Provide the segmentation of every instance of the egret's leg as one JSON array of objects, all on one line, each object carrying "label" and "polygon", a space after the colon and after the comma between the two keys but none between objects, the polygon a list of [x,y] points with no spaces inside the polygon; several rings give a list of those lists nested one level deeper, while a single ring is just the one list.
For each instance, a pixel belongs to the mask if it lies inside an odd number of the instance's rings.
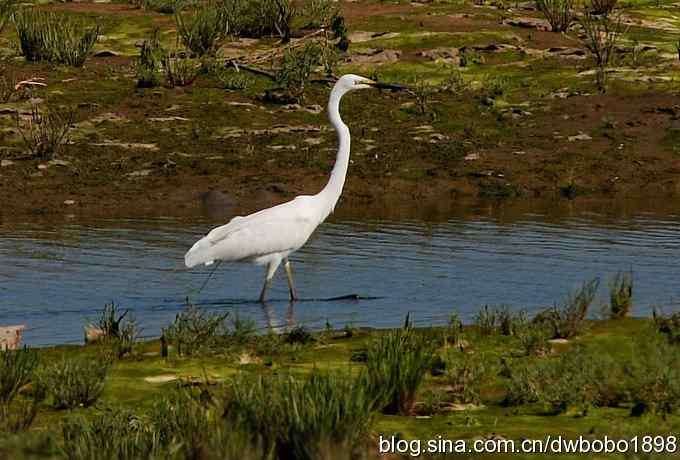
[{"label": "egret's leg", "polygon": [[287,257],[284,261],[284,267],[287,275],[290,297],[291,301],[298,300],[298,298],[294,284],[291,264]]},{"label": "egret's leg", "polygon": [[268,290],[271,285],[273,277],[277,269],[281,262],[281,258],[277,260],[272,260],[268,266],[264,283],[260,296],[259,301],[264,303],[267,290]]}]

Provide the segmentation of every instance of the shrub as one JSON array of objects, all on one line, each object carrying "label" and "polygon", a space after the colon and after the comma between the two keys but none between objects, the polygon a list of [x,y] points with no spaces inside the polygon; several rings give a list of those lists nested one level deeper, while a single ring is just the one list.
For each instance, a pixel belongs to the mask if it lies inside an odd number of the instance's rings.
[{"label": "shrub", "polygon": [[14,0],[0,0],[0,32],[1,34],[7,21],[10,17],[13,10],[14,4]]},{"label": "shrub", "polygon": [[163,334],[170,342],[175,344],[178,355],[191,355],[208,350],[216,344],[225,327],[225,321],[229,314],[208,313],[202,309],[191,304],[187,304],[184,311],[176,315],[176,317],[172,325],[165,329]]},{"label": "shrub", "polygon": [[31,116],[28,120],[26,126],[23,126],[18,115],[16,119],[17,128],[21,135],[25,146],[33,157],[42,160],[49,160],[60,154],[64,144],[66,143],[67,136],[73,126],[75,117],[75,111],[70,108],[57,109],[53,107],[49,107],[42,112],[37,104],[32,104]]},{"label": "shrub", "polygon": [[102,331],[104,341],[112,345],[112,349],[117,358],[122,358],[133,351],[134,346],[139,334],[139,330],[136,322],[134,318],[129,318],[125,320],[130,310],[126,310],[120,315],[117,307],[113,302],[110,304],[106,304],[97,323],[97,328]]},{"label": "shrub", "polygon": [[178,35],[183,45],[196,56],[212,55],[216,51],[218,42],[224,35],[226,31],[225,19],[223,10],[214,3],[210,3],[205,6],[189,14],[178,12],[175,15]]},{"label": "shrub", "polygon": [[224,88],[228,90],[241,90],[246,89],[252,85],[252,79],[243,72],[229,69],[217,70],[216,75]]},{"label": "shrub", "polygon": [[632,272],[618,272],[617,274],[610,283],[610,319],[619,319],[628,316],[632,308],[633,282],[633,277]]},{"label": "shrub", "polygon": [[551,349],[549,341],[550,336],[543,324],[532,324],[527,325],[519,331],[518,336],[523,353],[527,356],[544,356],[550,353]]},{"label": "shrub", "polygon": [[674,313],[670,315],[665,315],[663,314],[655,308],[653,310],[653,318],[656,331],[666,336],[670,343],[680,343],[680,313]]},{"label": "shrub", "polygon": [[551,329],[553,338],[570,338],[579,334],[583,329],[589,308],[594,298],[599,286],[599,277],[584,283],[581,288],[574,292],[569,294],[561,306],[556,306],[549,310],[538,315],[534,319],[534,323],[539,324],[544,324]]},{"label": "shrub", "polygon": [[591,386],[594,364],[590,357],[577,350],[563,353],[541,364],[538,369],[539,376],[539,399],[558,413],[562,413],[570,409],[585,411],[594,404],[595,395]]},{"label": "shrub", "polygon": [[28,61],[46,61],[78,67],[82,66],[97,40],[99,33],[99,26],[89,24],[72,16],[41,11],[28,8],[24,8],[14,13],[14,21],[22,53]]},{"label": "shrub", "polygon": [[191,85],[198,76],[201,68],[201,64],[192,59],[179,57],[176,53],[173,57],[169,54],[165,54],[162,59],[163,66],[165,70],[166,84],[171,87],[181,87]]},{"label": "shrub", "polygon": [[369,344],[367,352],[367,365],[369,385],[378,402],[378,409],[391,414],[399,413],[406,415],[410,414],[414,408],[415,396],[429,368],[433,349],[432,344],[408,325],[401,329],[392,331],[375,339]]},{"label": "shrub", "polygon": [[630,380],[632,400],[634,404],[632,412],[635,416],[645,413],[668,414],[675,412],[680,405],[680,356],[677,349],[677,345],[670,343],[658,334],[650,333],[640,335],[635,344],[636,350],[632,362],[627,371]]},{"label": "shrub", "polygon": [[20,388],[27,384],[30,380],[38,364],[39,359],[36,352],[26,348],[19,350],[12,350],[0,351],[0,406],[5,405],[14,400]]},{"label": "shrub", "polygon": [[534,403],[539,401],[539,376],[537,367],[529,365],[517,365],[509,368],[509,380],[506,386],[506,393],[502,403],[507,406],[517,406],[530,403]]},{"label": "shrub", "polygon": [[573,21],[575,16],[574,11],[574,4],[573,0],[536,0],[536,8],[543,14],[550,24],[552,32],[564,32],[568,30]]},{"label": "shrub", "polygon": [[158,12],[164,14],[174,14],[182,8],[186,2],[183,0],[142,0],[138,2],[138,7]]},{"label": "shrub", "polygon": [[292,48],[285,51],[280,67],[275,76],[276,82],[287,89],[293,97],[299,100],[303,100],[306,87],[314,71],[321,63],[323,51],[320,45],[316,43],[310,42],[301,48]]},{"label": "shrub", "polygon": [[457,313],[452,313],[449,317],[447,328],[445,332],[446,336],[445,338],[446,342],[455,345],[460,343],[462,339],[463,331],[463,324],[459,317]]},{"label": "shrub", "polygon": [[506,305],[490,308],[487,304],[477,313],[476,321],[480,335],[489,335],[498,333],[506,336],[517,335],[519,330],[527,323],[526,312],[522,311],[515,313]]},{"label": "shrub", "polygon": [[302,325],[298,325],[285,335],[284,343],[293,344],[298,344],[305,345],[309,343],[314,341],[314,337],[312,335],[306,327]]},{"label": "shrub", "polygon": [[451,351],[445,356],[446,368],[445,375],[450,386],[453,397],[459,402],[464,403],[481,404],[481,388],[491,373],[492,366],[489,363],[489,357],[483,354],[475,353],[465,353],[458,351]]},{"label": "shrub", "polygon": [[239,344],[245,344],[256,335],[256,322],[251,319],[242,319],[238,314],[231,318],[231,327],[228,332],[228,335]]},{"label": "shrub", "polygon": [[596,68],[596,84],[599,90],[604,93],[606,90],[606,71],[612,62],[615,54],[615,49],[617,44],[622,36],[623,28],[622,20],[620,16],[612,20],[608,15],[601,16],[596,14],[587,8],[582,15],[580,21],[583,27],[585,36],[585,47],[589,51],[595,62]]},{"label": "shrub", "polygon": [[336,16],[340,14],[337,4],[330,0],[306,0],[303,5],[302,9],[300,13],[304,18],[307,23],[305,27],[318,29],[331,27]]},{"label": "shrub", "polygon": [[142,88],[152,88],[160,85],[160,71],[162,67],[162,62],[165,52],[160,44],[159,31],[156,27],[149,39],[144,40],[142,44],[139,58],[136,65],[136,69],[137,87]]},{"label": "shrub", "polygon": [[37,402],[34,400],[18,400],[11,404],[0,404],[0,436],[4,433],[9,433],[13,434],[29,430],[37,414]]},{"label": "shrub", "polygon": [[91,460],[95,459],[108,460],[141,460],[147,458],[153,458],[157,451],[157,447],[147,427],[143,421],[130,412],[119,410],[113,410],[88,418],[78,415],[66,417],[63,422],[62,429],[64,454],[70,460]]},{"label": "shrub", "polygon": [[50,401],[53,407],[60,409],[68,409],[80,406],[88,407],[95,403],[103,392],[110,365],[107,360],[79,359],[69,359],[63,358],[59,361],[47,366],[39,372],[37,381],[38,387],[37,391],[44,394]]},{"label": "shrub", "polygon": [[226,404],[225,412],[227,419],[244,428],[247,432],[261,435],[268,449],[274,448],[277,458],[294,458],[299,460],[325,458],[326,449],[332,452],[346,452],[349,458],[360,445],[369,431],[372,420],[371,410],[374,403],[364,373],[357,379],[337,374],[315,373],[305,381],[297,381],[290,377],[278,377],[250,379],[244,378],[235,381]]},{"label": "shrub", "polygon": [[619,0],[590,0],[589,5],[590,3],[590,8],[595,14],[602,15],[606,15],[612,12],[618,1]]}]

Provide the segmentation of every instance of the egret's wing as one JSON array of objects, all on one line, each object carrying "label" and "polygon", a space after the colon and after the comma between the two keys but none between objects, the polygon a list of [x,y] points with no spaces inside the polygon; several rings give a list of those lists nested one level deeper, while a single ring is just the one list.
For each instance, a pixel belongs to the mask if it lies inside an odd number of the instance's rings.
[{"label": "egret's wing", "polygon": [[236,217],[227,224],[216,228],[209,232],[207,236],[198,241],[185,255],[185,263],[189,268],[202,263],[207,264],[217,260],[235,261],[254,258],[269,254],[294,250],[300,247],[307,239],[316,226],[310,214],[302,203],[296,200],[243,217]]}]

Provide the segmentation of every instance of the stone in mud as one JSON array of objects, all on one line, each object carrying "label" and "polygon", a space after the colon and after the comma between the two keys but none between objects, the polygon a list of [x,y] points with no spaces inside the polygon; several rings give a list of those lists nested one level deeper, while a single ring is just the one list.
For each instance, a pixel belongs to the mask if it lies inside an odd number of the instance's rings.
[{"label": "stone in mud", "polygon": [[144,177],[149,176],[153,171],[150,169],[143,169],[126,174],[126,176],[131,178]]},{"label": "stone in mud", "polygon": [[573,136],[569,136],[568,139],[569,142],[580,141],[585,141],[592,140],[592,137],[585,133],[580,133],[578,134]]},{"label": "stone in mud", "polygon": [[13,326],[0,326],[0,350],[16,350],[20,348],[22,335],[26,325],[15,325]]},{"label": "stone in mud", "polygon": [[112,50],[101,50],[96,52],[93,55],[93,57],[101,58],[102,57],[115,57],[120,55],[116,52]]},{"label": "stone in mud", "polygon": [[509,25],[514,27],[534,29],[544,31],[550,31],[551,29],[550,24],[545,20],[536,18],[528,17],[518,17],[504,20],[503,24]]},{"label": "stone in mud", "polygon": [[347,60],[349,62],[356,64],[380,64],[396,62],[398,61],[401,55],[401,50],[388,49],[380,50],[370,49],[368,50],[358,51]]},{"label": "stone in mud", "polygon": [[10,160],[0,160],[0,167],[8,167],[13,165],[14,163],[14,161]]},{"label": "stone in mud", "polygon": [[457,65],[461,64],[460,63],[459,49],[454,47],[452,48],[447,48],[443,47],[429,50],[422,51],[418,54],[431,60],[436,62]]}]

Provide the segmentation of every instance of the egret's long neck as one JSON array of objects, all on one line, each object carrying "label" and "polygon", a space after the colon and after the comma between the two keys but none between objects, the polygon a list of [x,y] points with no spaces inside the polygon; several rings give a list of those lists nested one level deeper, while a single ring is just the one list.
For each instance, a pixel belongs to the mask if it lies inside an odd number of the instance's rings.
[{"label": "egret's long neck", "polygon": [[334,87],[331,93],[328,105],[328,116],[331,124],[338,134],[339,144],[335,164],[332,170],[329,181],[322,191],[317,195],[324,202],[323,218],[327,217],[332,212],[337,202],[341,195],[345,181],[350,157],[350,135],[349,128],[345,125],[340,116],[339,107],[344,91],[338,87]]}]

